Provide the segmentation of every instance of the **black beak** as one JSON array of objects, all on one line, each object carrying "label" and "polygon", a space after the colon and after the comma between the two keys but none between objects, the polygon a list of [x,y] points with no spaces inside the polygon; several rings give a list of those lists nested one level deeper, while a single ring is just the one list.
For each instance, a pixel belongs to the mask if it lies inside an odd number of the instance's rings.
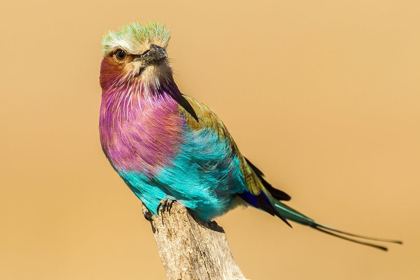
[{"label": "black beak", "polygon": [[157,45],[151,44],[150,49],[139,55],[137,55],[135,56],[144,61],[148,64],[152,64],[152,63],[161,61],[167,58],[167,53],[165,49]]}]

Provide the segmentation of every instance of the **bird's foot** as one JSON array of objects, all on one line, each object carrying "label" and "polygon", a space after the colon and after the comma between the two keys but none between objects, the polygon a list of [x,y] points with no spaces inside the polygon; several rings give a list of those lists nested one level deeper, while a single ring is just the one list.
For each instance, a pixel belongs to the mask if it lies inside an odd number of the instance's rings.
[{"label": "bird's foot", "polygon": [[152,221],[152,213],[145,207],[143,207],[143,214],[145,219],[150,222]]},{"label": "bird's foot", "polygon": [[157,208],[157,213],[159,213],[159,210],[164,211],[166,211],[170,213],[172,206],[174,202],[175,201],[168,199],[164,199],[166,200],[161,200]]}]

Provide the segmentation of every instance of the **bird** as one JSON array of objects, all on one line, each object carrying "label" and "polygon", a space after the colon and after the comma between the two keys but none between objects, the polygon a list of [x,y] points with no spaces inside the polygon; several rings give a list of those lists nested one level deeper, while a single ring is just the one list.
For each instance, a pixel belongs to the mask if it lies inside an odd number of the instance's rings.
[{"label": "bird", "polygon": [[291,227],[289,221],[307,226],[321,232],[350,241],[386,251],[386,247],[370,241],[379,241],[402,244],[402,241],[369,237],[350,233],[321,224],[292,208],[285,203],[292,198],[282,191],[273,187],[265,178],[263,172],[241,153],[231,134],[218,116],[208,107],[192,97],[182,93],[175,82],[168,57],[167,49],[170,38],[170,30],[158,22],[142,24],[138,21],[123,26],[117,31],[109,31],[102,39],[103,55],[100,70],[100,83],[102,91],[99,122],[100,140],[103,151],[112,166],[132,191],[137,196],[152,215],[158,215],[160,206],[169,201],[176,201],[187,208],[195,216],[205,221],[210,221],[241,205],[254,207],[279,218]]}]

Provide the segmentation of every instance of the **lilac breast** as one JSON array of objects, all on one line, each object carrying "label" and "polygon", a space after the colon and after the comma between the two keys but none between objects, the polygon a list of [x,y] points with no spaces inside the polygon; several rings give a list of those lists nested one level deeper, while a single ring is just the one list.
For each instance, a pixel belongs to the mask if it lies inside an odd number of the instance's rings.
[{"label": "lilac breast", "polygon": [[160,168],[171,164],[172,160],[178,151],[183,140],[182,135],[184,123],[184,119],[178,112],[178,105],[170,96],[163,94],[147,100],[143,97],[137,95],[129,96],[120,96],[117,94],[103,93],[100,115],[100,136],[103,149],[108,158],[116,169],[121,172],[138,171],[143,173],[148,176],[156,175]]}]

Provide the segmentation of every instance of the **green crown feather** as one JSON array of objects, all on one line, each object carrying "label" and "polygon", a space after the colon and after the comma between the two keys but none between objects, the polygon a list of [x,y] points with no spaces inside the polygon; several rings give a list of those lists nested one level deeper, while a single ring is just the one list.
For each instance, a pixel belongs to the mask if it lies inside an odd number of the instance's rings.
[{"label": "green crown feather", "polygon": [[102,42],[103,50],[104,54],[106,55],[111,51],[117,47],[120,47],[132,53],[136,53],[138,50],[140,45],[147,43],[157,43],[161,46],[165,48],[167,47],[170,37],[170,31],[165,28],[165,26],[157,22],[153,22],[143,25],[142,25],[137,21],[127,25],[122,26],[118,32],[109,31],[103,38]]}]

